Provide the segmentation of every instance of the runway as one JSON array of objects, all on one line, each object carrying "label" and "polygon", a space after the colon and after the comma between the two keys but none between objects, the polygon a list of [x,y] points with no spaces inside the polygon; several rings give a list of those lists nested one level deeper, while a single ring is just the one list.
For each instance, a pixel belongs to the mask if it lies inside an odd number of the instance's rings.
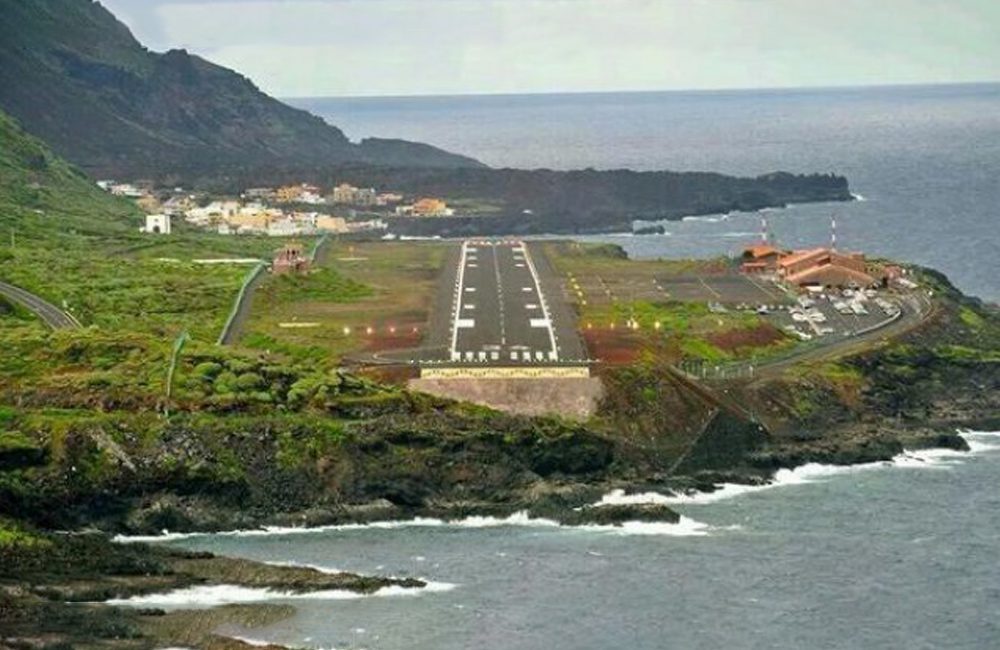
[{"label": "runway", "polygon": [[542,265],[541,271],[530,246],[522,240],[469,240],[462,243],[455,273],[451,311],[450,334],[447,359],[450,363],[499,365],[581,363],[583,353],[572,322],[567,322],[562,310],[554,315],[546,289],[547,265]]}]

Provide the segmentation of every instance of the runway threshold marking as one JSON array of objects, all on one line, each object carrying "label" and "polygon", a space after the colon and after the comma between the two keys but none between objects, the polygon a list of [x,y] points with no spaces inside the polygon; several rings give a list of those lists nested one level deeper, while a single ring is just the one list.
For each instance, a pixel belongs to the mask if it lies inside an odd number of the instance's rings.
[{"label": "runway threshold marking", "polygon": [[[497,246],[513,244],[514,267],[527,267],[530,274],[532,286],[521,286],[522,294],[534,294],[534,302],[523,305],[530,311],[536,311],[537,318],[529,318],[529,327],[547,330],[549,343],[548,350],[531,350],[523,346],[513,346],[509,356],[513,362],[520,356],[524,362],[560,361],[558,339],[537,269],[529,248],[522,242],[483,242],[470,240],[462,243],[452,309],[452,328],[449,354],[451,361],[484,363],[500,361],[501,349],[507,347],[507,316],[504,300],[504,285]],[[459,329],[476,328],[476,319],[464,317],[463,311],[475,311],[475,304],[466,301],[477,288],[473,286],[466,286],[466,269],[476,267],[475,261],[477,257],[471,253],[482,252],[484,246],[490,246],[498,301],[498,324],[500,331],[500,345],[485,346],[482,351],[459,350]],[[517,350],[523,348],[523,352],[518,356]]]}]

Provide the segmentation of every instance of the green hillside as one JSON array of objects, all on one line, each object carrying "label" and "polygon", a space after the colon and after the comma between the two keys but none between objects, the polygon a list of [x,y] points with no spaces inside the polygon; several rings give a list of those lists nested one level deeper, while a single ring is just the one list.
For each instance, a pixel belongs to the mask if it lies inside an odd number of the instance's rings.
[{"label": "green hillside", "polygon": [[25,132],[14,119],[0,110],[0,216],[0,224],[10,231],[2,233],[8,245],[11,231],[27,246],[64,237],[114,239],[136,231],[141,223],[141,214],[132,203],[105,193],[81,171],[54,154],[43,142]]},{"label": "green hillside", "polygon": [[[247,270],[245,266],[223,265],[198,265],[193,261],[202,257],[267,257],[279,243],[265,237],[224,237],[187,230],[182,222],[177,225],[177,235],[153,237],[139,232],[143,216],[132,202],[104,192],[87,176],[52,152],[43,142],[25,132],[12,117],[0,112],[0,280],[15,284],[73,312],[86,325],[121,334],[154,335],[157,339],[188,329],[206,341],[214,341],[230,308],[233,298]],[[42,326],[23,312],[6,306],[0,310],[0,330],[13,350],[24,346],[25,358],[30,358],[29,346],[48,344],[25,337],[24,327],[36,334]]]}]

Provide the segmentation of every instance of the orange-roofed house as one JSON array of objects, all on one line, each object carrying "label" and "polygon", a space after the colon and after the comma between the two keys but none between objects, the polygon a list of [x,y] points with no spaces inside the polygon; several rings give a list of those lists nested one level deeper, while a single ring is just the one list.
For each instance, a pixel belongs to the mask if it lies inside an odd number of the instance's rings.
[{"label": "orange-roofed house", "polygon": [[444,200],[433,198],[421,198],[413,204],[412,211],[414,215],[423,216],[450,216],[453,212],[447,206]]},{"label": "orange-roofed house", "polygon": [[758,244],[746,248],[742,254],[741,271],[745,273],[772,273],[776,271],[778,262],[783,253],[777,248],[768,244]]}]

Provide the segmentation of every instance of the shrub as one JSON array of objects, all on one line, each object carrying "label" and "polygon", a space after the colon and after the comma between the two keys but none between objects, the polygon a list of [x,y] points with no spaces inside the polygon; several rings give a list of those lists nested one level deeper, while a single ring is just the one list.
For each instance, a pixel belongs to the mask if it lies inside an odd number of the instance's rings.
[{"label": "shrub", "polygon": [[246,392],[254,391],[262,386],[264,382],[263,378],[259,374],[252,372],[244,372],[237,377],[235,381],[235,387],[237,391]]},{"label": "shrub", "polygon": [[204,362],[198,364],[193,370],[193,374],[203,381],[210,382],[217,377],[223,368],[221,364],[214,362]]}]

